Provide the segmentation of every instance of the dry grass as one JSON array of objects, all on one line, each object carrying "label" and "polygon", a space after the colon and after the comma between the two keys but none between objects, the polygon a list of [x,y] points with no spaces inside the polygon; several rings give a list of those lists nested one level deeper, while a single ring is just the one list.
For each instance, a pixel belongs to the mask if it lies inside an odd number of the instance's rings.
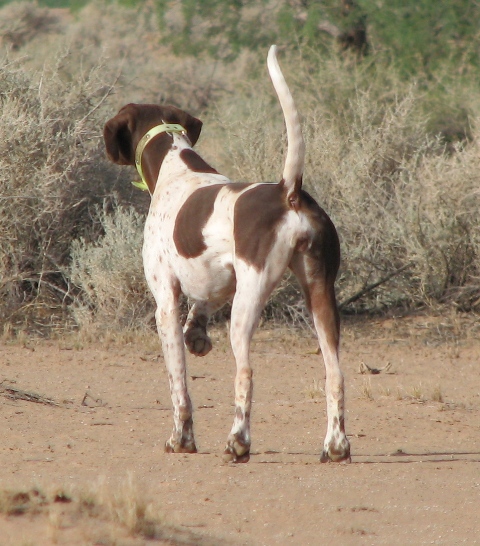
[{"label": "dry grass", "polygon": [[436,386],[438,387],[435,387],[432,393],[432,398],[431,396],[432,401],[440,403],[443,403],[444,401],[444,396],[442,390],[440,386]]},{"label": "dry grass", "polygon": [[[0,266],[0,321],[6,336],[25,328],[38,332],[65,327],[127,329],[152,326],[152,301],[144,282],[140,257],[142,223],[149,199],[131,188],[132,170],[114,167],[105,158],[101,133],[104,122],[127,102],[170,102],[201,116],[205,125],[198,149],[206,159],[234,180],[278,181],[282,172],[285,143],[282,115],[267,75],[264,56],[244,50],[232,64],[203,55],[199,58],[175,56],[168,45],[160,45],[162,37],[150,2],[136,11],[114,4],[88,4],[74,19],[65,14],[53,14],[31,2],[1,8],[0,37],[11,47],[0,63]],[[338,284],[339,301],[346,312],[382,312],[389,309],[426,307],[435,310],[447,304],[457,311],[474,312],[480,309],[479,141],[477,124],[480,108],[474,83],[453,78],[447,71],[437,73],[435,85],[421,77],[415,82],[400,79],[395,69],[374,58],[357,64],[339,55],[293,50],[282,52],[281,63],[303,117],[307,151],[305,186],[330,214],[340,233],[343,258]],[[310,323],[297,286],[288,277],[271,298],[264,319],[306,327]],[[442,135],[448,132],[447,122],[457,110],[468,123],[468,140],[448,141],[432,133],[433,127],[442,127]],[[15,40],[8,38],[8,29],[17,29]],[[142,51],[139,57],[138,36],[142,34]],[[168,24],[176,24],[173,7]]]},{"label": "dry grass", "polygon": [[138,486],[131,475],[114,491],[102,483],[92,492],[87,496],[89,506],[104,511],[112,521],[121,525],[127,529],[130,534],[135,535],[139,535],[146,538],[155,538],[157,531],[157,526],[162,525],[162,516],[158,509],[144,494],[140,493]]},{"label": "dry grass", "polygon": [[422,402],[425,401],[423,393],[423,389],[422,385],[414,385],[411,390],[411,394],[410,395],[412,399],[418,402]]},{"label": "dry grass", "polygon": [[144,540],[153,540],[163,544],[165,540],[170,544],[215,544],[211,541],[177,526],[170,525],[166,522],[159,507],[135,481],[132,476],[128,476],[118,487],[107,486],[104,479],[96,484],[78,491],[72,491],[67,488],[56,488],[51,486],[48,491],[37,488],[26,490],[0,490],[0,515],[8,518],[25,517],[46,522],[40,526],[35,540],[47,539],[52,544],[68,544],[70,534],[77,527],[89,543],[112,545],[122,543],[126,536],[142,540],[127,543],[132,544],[144,544]]},{"label": "dry grass", "polygon": [[[430,396],[427,395],[425,386],[421,384],[415,384],[408,387],[398,385],[396,389],[396,401],[405,401],[419,403],[423,404],[429,402],[434,402],[440,404],[442,409],[446,403],[444,393],[442,387],[439,385],[432,389]],[[386,387],[383,387],[382,391],[385,396],[391,396],[392,392],[390,388]]]},{"label": "dry grass", "polygon": [[309,387],[305,388],[303,392],[307,398],[315,400],[321,398],[325,398],[325,391],[320,380],[316,380],[314,379]]},{"label": "dry grass", "polygon": [[[366,87],[365,74],[352,74],[348,67],[327,61],[320,63],[314,77],[300,59],[294,58],[286,68],[288,81],[305,79],[292,88],[304,115],[304,129],[307,145],[306,186],[331,215],[340,233],[343,253],[343,264],[338,285],[340,303],[365,290],[365,295],[351,307],[357,310],[384,309],[397,306],[425,305],[431,306],[454,301],[459,309],[475,310],[479,303],[479,228],[475,212],[479,205],[478,179],[479,157],[477,139],[451,153],[427,131],[428,119],[422,109],[422,96],[415,86],[398,81],[383,82],[393,87],[380,97],[375,82]],[[283,162],[281,115],[276,106],[270,105],[271,91],[262,87],[258,98],[249,97],[250,104],[227,113],[229,121],[223,128],[228,138],[227,155],[231,160],[230,173],[233,178],[255,181],[279,179]],[[380,286],[368,291],[378,281]]]},{"label": "dry grass", "polygon": [[[395,398],[398,402],[405,401],[420,403],[434,402],[442,405],[445,404],[445,398],[441,386],[434,387],[429,398],[425,393],[425,387],[419,383],[406,388],[399,385],[396,388],[395,392],[393,392],[391,387],[377,384],[378,392],[381,396],[388,398],[395,396]],[[368,401],[374,401],[376,398],[372,384],[371,378],[364,378],[359,387],[359,391],[360,397]]]},{"label": "dry grass", "polygon": [[370,378],[366,379],[364,379],[362,384],[360,388],[360,392],[361,396],[367,400],[371,401],[375,400],[375,398],[373,392],[372,384]]}]

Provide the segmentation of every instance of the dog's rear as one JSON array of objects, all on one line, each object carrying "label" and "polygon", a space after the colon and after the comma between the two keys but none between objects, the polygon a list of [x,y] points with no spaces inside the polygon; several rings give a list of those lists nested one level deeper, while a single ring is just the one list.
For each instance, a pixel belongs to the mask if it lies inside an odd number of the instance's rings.
[{"label": "dog's rear", "polygon": [[[245,463],[250,457],[250,417],[253,383],[250,362],[250,343],[265,303],[288,267],[294,272],[304,292],[307,306],[312,315],[326,369],[327,430],[321,461],[342,461],[350,458],[349,444],[345,434],[343,380],[338,361],[339,323],[334,286],[340,259],[337,232],[328,216],[302,187],[305,149],[298,112],[276,59],[276,47],[272,46],[268,55],[268,69],[285,116],[288,144],[282,178],[279,183],[232,183],[207,164],[192,148],[200,133],[201,121],[174,107],[149,105],[128,105],[106,124],[104,132],[107,152],[114,162],[137,166],[152,196],[150,211],[146,222],[143,255],[146,278],[157,303],[156,319],[169,376],[174,414],[174,427],[165,449],[170,452],[196,452],[191,404],[186,381],[185,345],[194,355],[204,356],[213,348],[207,332],[208,317],[227,301],[232,300],[230,338],[236,363],[234,423],[227,440],[225,459]],[[194,300],[182,332],[178,307],[180,291]]]},{"label": "dog's rear", "polygon": [[287,153],[281,183],[286,187],[288,205],[305,219],[313,231],[306,231],[305,237],[299,239],[289,265],[300,283],[309,310],[313,319],[326,369],[326,395],[328,424],[324,447],[321,457],[322,462],[350,460],[350,446],[345,434],[344,421],[344,381],[339,365],[338,353],[339,347],[339,317],[337,309],[334,285],[340,262],[340,251],[337,233],[329,217],[302,188],[305,151],[305,146],[298,112],[277,60],[277,48],[274,44],[270,48],[267,59],[268,70],[281,105],[285,120],[287,135]]}]

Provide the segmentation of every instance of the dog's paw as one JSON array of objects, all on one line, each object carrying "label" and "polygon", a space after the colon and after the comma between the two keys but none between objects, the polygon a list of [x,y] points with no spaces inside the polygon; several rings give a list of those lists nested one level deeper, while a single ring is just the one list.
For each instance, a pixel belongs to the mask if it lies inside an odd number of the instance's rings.
[{"label": "dog's paw", "polygon": [[239,437],[235,435],[228,438],[227,445],[226,445],[223,456],[223,460],[226,462],[241,463],[245,463],[249,461],[250,457],[250,445],[246,443]]},{"label": "dog's paw", "polygon": [[194,441],[184,442],[181,443],[177,442],[173,442],[170,438],[165,444],[165,453],[197,453],[197,449]]},{"label": "dog's paw", "polygon": [[351,463],[350,446],[348,440],[345,438],[343,442],[336,446],[332,444],[324,448],[324,449],[320,457],[320,462],[325,463],[329,462],[346,463]]},{"label": "dog's paw", "polygon": [[223,457],[224,462],[228,463],[232,462],[233,463],[247,463],[250,459],[250,453],[249,451],[241,455],[238,455],[233,451],[228,448],[226,448],[224,452]]},{"label": "dog's paw", "polygon": [[204,331],[199,328],[194,328],[194,329],[186,331],[184,335],[185,344],[190,353],[197,356],[204,356],[210,352],[212,348],[212,343],[208,335]]}]

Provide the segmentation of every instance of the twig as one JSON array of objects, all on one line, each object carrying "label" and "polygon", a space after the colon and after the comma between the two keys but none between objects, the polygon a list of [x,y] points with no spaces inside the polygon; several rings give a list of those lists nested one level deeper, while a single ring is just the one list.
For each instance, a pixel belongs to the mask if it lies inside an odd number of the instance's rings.
[{"label": "twig", "polygon": [[389,281],[390,279],[408,269],[414,265],[414,262],[409,262],[403,266],[387,275],[374,283],[368,285],[358,292],[338,305],[339,310],[343,309],[350,304],[358,300],[379,286]]},{"label": "twig", "polygon": [[369,366],[363,362],[361,362],[359,368],[359,372],[362,374],[370,374],[374,375],[379,374],[382,372],[386,372],[390,369],[392,365],[389,361],[384,367],[380,368],[374,368]]},{"label": "twig", "polygon": [[88,398],[92,400],[94,404],[94,407],[106,407],[108,403],[104,402],[101,398],[96,398],[88,391],[86,391],[81,403],[82,406],[89,406],[88,402]]},{"label": "twig", "polygon": [[87,120],[102,104],[111,94],[115,87],[120,77],[122,72],[125,59],[122,59],[121,64],[113,83],[108,86],[108,88],[98,103],[81,119],[77,122],[77,126],[82,126],[83,122]]},{"label": "twig", "polygon": [[0,289],[6,285],[11,282],[29,282],[43,284],[60,293],[64,296],[62,302],[68,297],[73,301],[75,298],[67,291],[53,283],[45,280],[43,277],[50,274],[56,274],[61,273],[61,271],[51,270],[45,270],[47,271],[35,272],[26,272],[22,275],[23,274],[15,275],[3,280],[0,283]]},{"label": "twig", "polygon": [[11,385],[5,385],[3,381],[0,384],[0,393],[4,394],[5,397],[12,400],[22,400],[46,405],[57,406],[61,406],[52,399],[48,398],[36,393],[32,392],[24,391],[15,387]]},{"label": "twig", "polygon": [[38,282],[40,279],[31,278],[32,275],[39,275],[55,274],[59,272],[55,270],[49,270],[41,273],[41,274],[36,272],[28,271],[23,274],[18,274],[2,280],[0,284],[0,287],[4,287],[6,285],[11,282],[17,282],[30,281]]}]

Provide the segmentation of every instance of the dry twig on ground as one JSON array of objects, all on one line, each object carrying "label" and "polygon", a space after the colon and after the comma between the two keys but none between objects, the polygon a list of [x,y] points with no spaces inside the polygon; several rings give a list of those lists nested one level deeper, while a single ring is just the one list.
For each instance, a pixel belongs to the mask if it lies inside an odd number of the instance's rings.
[{"label": "dry twig on ground", "polygon": [[21,400],[47,405],[56,406],[61,405],[52,399],[39,394],[34,392],[25,391],[17,388],[11,385],[6,384],[3,380],[0,384],[0,394],[2,394],[7,398],[13,400]]}]

